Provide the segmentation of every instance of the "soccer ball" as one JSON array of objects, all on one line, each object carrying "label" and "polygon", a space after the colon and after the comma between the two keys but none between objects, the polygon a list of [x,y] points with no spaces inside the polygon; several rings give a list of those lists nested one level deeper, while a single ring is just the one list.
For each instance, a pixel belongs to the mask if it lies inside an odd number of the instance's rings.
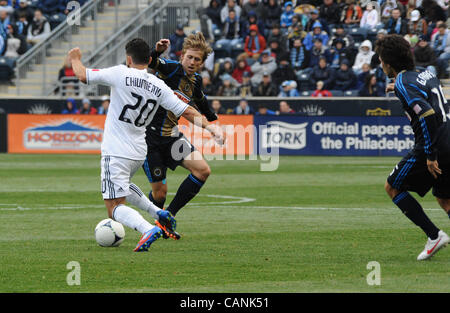
[{"label": "soccer ball", "polygon": [[123,241],[125,237],[125,230],[123,225],[109,218],[103,220],[99,222],[95,228],[95,237],[98,244],[103,247],[118,247]]}]

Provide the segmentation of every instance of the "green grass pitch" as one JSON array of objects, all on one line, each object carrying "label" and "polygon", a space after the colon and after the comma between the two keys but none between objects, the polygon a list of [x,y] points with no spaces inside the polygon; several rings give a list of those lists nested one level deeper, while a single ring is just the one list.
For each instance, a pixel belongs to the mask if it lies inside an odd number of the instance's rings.
[{"label": "green grass pitch", "polygon": [[[450,288],[450,248],[444,249],[429,261],[419,262],[415,259],[424,246],[426,239],[422,231],[412,224],[388,198],[383,187],[386,177],[400,158],[304,157],[281,157],[278,171],[260,172],[260,161],[241,160],[227,161],[210,160],[212,174],[199,195],[177,215],[178,231],[184,236],[178,241],[160,239],[154,243],[148,253],[133,253],[140,234],[127,228],[125,241],[119,248],[101,248],[94,240],[94,226],[107,215],[100,192],[100,155],[3,155],[0,159],[0,292],[276,292],[448,292]],[[432,220],[444,231],[450,232],[450,220],[430,194],[421,201]],[[168,173],[169,203],[178,186],[187,175],[187,171],[180,168]],[[371,270],[366,267],[371,260],[380,263],[381,285],[368,286],[367,277]],[[80,285],[68,286],[66,279],[71,270],[66,267],[71,260],[80,263]],[[150,190],[143,172],[139,171],[133,180],[146,194]]]}]

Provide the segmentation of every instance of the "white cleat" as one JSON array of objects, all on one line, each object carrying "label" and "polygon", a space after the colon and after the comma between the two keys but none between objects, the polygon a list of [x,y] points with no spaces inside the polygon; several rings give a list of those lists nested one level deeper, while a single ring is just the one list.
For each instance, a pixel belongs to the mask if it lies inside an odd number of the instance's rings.
[{"label": "white cleat", "polygon": [[418,255],[417,260],[425,260],[430,258],[438,251],[443,247],[447,246],[447,245],[450,241],[450,237],[444,232],[441,229],[438,234],[438,238],[432,241],[429,237],[424,250]]}]

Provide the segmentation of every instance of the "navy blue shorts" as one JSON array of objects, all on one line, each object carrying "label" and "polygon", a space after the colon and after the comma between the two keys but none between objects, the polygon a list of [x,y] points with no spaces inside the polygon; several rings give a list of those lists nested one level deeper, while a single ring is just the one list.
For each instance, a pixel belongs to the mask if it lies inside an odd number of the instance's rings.
[{"label": "navy blue shorts", "polygon": [[162,181],[166,179],[167,167],[174,171],[177,166],[181,165],[182,161],[196,149],[181,132],[178,137],[165,137],[155,134],[147,133],[146,137],[148,148],[146,160],[143,165],[144,170],[150,183]]},{"label": "navy blue shorts", "polygon": [[401,191],[414,191],[422,197],[426,195],[431,188],[434,196],[443,199],[450,199],[450,163],[442,163],[438,161],[442,173],[436,180],[428,170],[426,162],[426,155],[422,153],[413,150],[406,155],[396,166],[389,176],[387,180],[391,187]]}]

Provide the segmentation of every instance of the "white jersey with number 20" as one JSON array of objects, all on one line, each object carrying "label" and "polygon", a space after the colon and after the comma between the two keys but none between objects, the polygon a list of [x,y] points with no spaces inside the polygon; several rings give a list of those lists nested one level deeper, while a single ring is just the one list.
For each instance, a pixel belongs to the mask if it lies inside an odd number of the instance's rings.
[{"label": "white jersey with number 20", "polygon": [[105,123],[103,141],[101,147],[102,156],[113,156],[136,160],[145,160],[147,152],[147,145],[145,139],[145,133],[146,127],[152,120],[159,106],[173,112],[177,117],[181,116],[186,109],[188,105],[180,100],[168,86],[160,79],[144,70],[140,70],[128,67],[124,65],[120,65],[103,69],[86,69],[87,84],[97,84],[106,85],[111,87],[110,104]]}]

